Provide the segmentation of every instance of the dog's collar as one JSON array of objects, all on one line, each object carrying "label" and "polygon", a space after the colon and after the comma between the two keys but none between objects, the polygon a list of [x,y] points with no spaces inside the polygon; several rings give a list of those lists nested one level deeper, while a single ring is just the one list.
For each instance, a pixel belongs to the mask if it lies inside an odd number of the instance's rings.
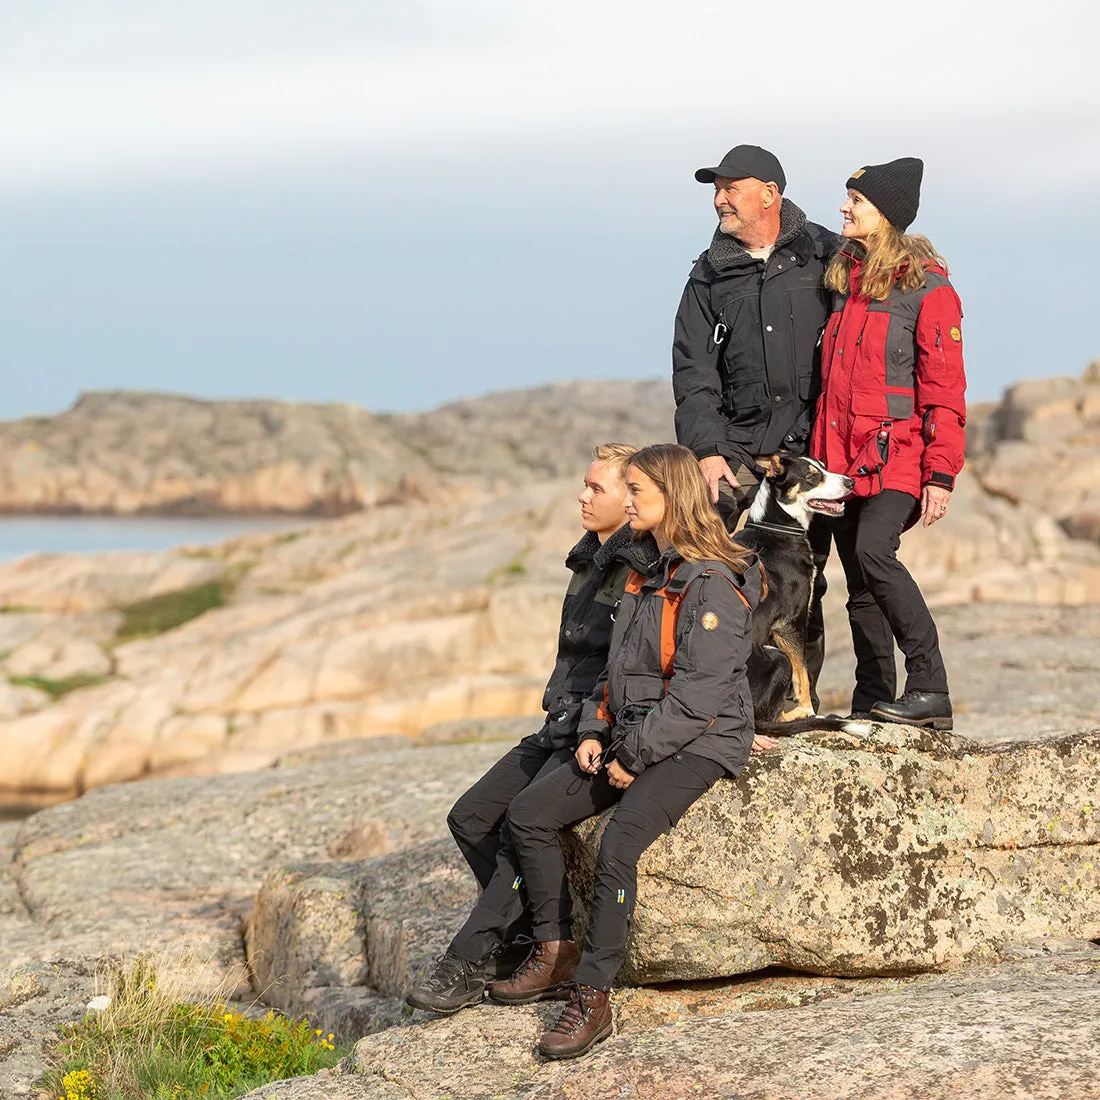
[{"label": "dog's collar", "polygon": [[762,521],[755,521],[750,519],[744,525],[745,529],[754,528],[766,530],[785,535],[797,536],[806,534],[806,530],[799,525],[789,526],[783,526]]}]

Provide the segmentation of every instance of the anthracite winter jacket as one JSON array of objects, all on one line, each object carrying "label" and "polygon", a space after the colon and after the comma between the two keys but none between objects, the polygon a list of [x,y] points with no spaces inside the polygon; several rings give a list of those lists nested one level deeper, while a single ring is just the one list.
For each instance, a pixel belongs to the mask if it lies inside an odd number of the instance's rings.
[{"label": "anthracite winter jacket", "polygon": [[819,339],[830,310],[830,296],[823,286],[824,271],[839,239],[825,228],[807,221],[802,209],[783,199],[778,243],[767,261],[754,258],[732,237],[717,231],[707,252],[697,259],[677,311],[673,349],[673,373],[677,439],[701,458],[718,454],[727,458],[735,469],[742,462],[751,467],[752,457],[781,450],[805,454],[819,383]]},{"label": "anthracite winter jacket", "polygon": [[563,602],[556,663],[544,693],[543,706],[548,716],[535,738],[541,745],[557,748],[575,744],[577,727],[583,705],[599,679],[607,662],[614,616],[621,602],[626,581],[631,569],[644,570],[650,568],[660,555],[657,545],[649,534],[636,541],[629,525],[624,525],[601,545],[595,533],[587,532],[566,557],[566,564],[573,574]]},{"label": "anthracite winter jacket", "polygon": [[[754,563],[742,577],[716,561],[685,562],[673,548],[665,552],[646,578],[632,573],[617,615],[606,672],[586,704],[577,732],[579,741],[589,737],[602,741],[606,755],[634,774],[682,750],[720,763],[731,776],[739,773],[748,759],[754,732],[753,707],[746,670],[751,644],[751,611],[760,599],[760,570]],[[669,594],[680,599],[674,634],[662,634]]]}]

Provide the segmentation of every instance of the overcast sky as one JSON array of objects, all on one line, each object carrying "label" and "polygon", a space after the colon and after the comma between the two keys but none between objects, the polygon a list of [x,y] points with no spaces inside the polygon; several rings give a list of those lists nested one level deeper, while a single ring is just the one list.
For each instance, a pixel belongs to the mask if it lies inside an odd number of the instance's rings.
[{"label": "overcast sky", "polygon": [[1093,320],[1099,294],[1100,94],[1092,3],[759,4],[562,1],[548,6],[505,0],[186,0],[4,0],[0,13],[0,347],[5,374],[0,417],[57,411],[86,389],[148,388],[197,394],[353,401],[379,410],[427,407],[456,397],[561,378],[666,375],[672,316],[690,264],[714,229],[708,190],[691,173],[740,141],[768,145],[786,165],[789,197],[815,219],[836,228],[844,181],[856,166],[914,154],[927,162],[918,229],[946,253],[963,300],[972,398],[988,399],[1016,378],[1079,372],[1100,350]]}]

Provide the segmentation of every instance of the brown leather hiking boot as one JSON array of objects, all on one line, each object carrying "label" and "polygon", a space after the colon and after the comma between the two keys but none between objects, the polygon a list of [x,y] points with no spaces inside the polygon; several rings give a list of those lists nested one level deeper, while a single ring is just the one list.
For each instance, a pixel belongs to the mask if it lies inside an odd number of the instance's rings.
[{"label": "brown leather hiking boot", "polygon": [[613,1019],[609,993],[586,985],[574,984],[569,999],[556,1024],[541,1036],[538,1046],[539,1053],[550,1059],[566,1059],[584,1054],[596,1044],[610,1036],[613,1029]]},{"label": "brown leather hiking boot", "polygon": [[488,995],[493,1001],[506,1004],[523,1004],[543,999],[558,998],[566,989],[580,958],[580,953],[575,942],[571,940],[538,942],[527,958],[508,979],[488,983]]}]

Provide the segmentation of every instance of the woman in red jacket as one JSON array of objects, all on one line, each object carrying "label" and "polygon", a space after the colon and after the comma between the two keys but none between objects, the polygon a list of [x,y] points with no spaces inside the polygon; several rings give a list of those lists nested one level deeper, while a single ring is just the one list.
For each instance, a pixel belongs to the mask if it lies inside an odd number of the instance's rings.
[{"label": "woman in red jacket", "polygon": [[[852,477],[856,485],[843,517],[833,524],[834,539],[849,585],[848,609],[856,657],[856,684],[852,701],[852,714],[943,729],[952,728],[952,708],[935,625],[916,583],[896,556],[902,532],[919,520],[927,527],[947,514],[956,476],[964,463],[965,388],[960,299],[948,281],[946,264],[926,238],[905,232],[917,213],[923,164],[918,158],[906,158],[861,168],[847,181],[848,197],[842,207],[844,244],[827,269],[825,283],[834,293],[833,311],[822,335],[822,389],[809,452],[832,470]],[[904,694],[896,699],[894,640],[904,654],[907,680]]]}]

